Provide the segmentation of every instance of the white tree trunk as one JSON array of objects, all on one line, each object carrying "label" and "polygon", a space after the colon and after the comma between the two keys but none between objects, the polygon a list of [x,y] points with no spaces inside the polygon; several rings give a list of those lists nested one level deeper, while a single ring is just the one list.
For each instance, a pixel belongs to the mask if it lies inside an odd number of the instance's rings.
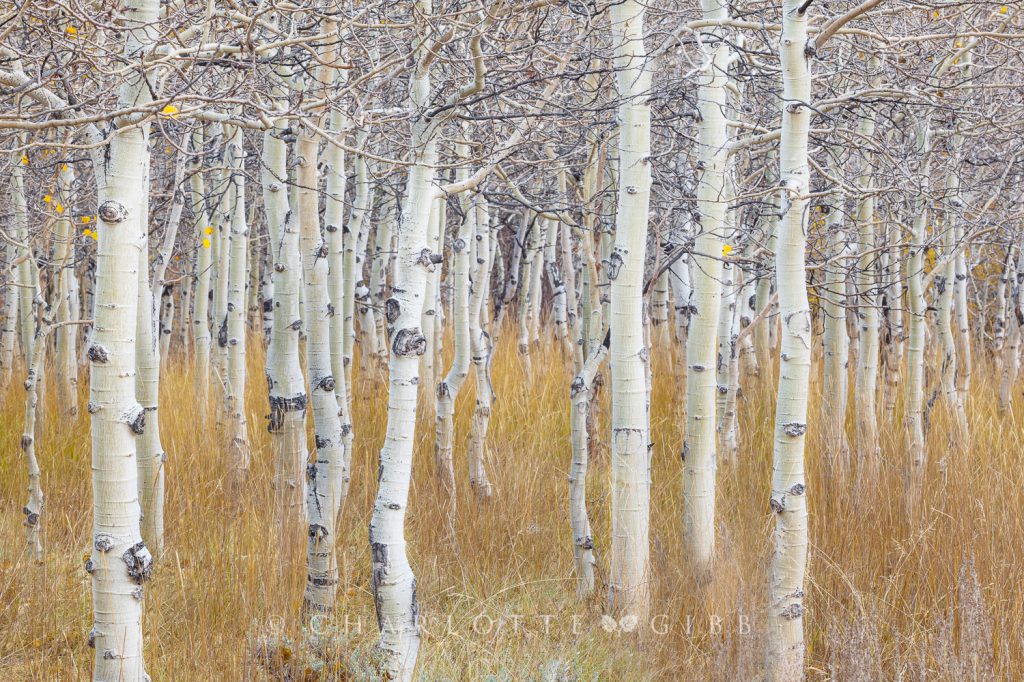
[{"label": "white tree trunk", "polygon": [[[152,572],[152,556],[141,538],[136,457],[136,435],[143,432],[146,414],[135,398],[136,345],[140,251],[144,246],[147,227],[146,202],[149,156],[147,136],[139,126],[126,126],[116,131],[107,146],[93,154],[98,187],[98,240],[93,335],[87,354],[91,364],[89,412],[92,426],[93,548],[85,569],[92,575],[94,623],[88,642],[95,648],[93,679],[98,682],[141,682],[150,679],[144,670],[142,632],[143,584]],[[126,32],[124,56],[128,63],[140,61],[155,40],[159,6],[156,0],[125,2],[121,10]],[[141,72],[131,71],[119,94],[119,107],[144,106],[151,98],[150,84]]]},{"label": "white tree trunk", "polygon": [[61,414],[75,417],[78,413],[78,396],[77,327],[69,324],[77,319],[78,307],[78,288],[75,270],[74,245],[74,228],[71,224],[72,208],[74,197],[72,190],[74,182],[74,172],[70,164],[63,163],[59,174],[55,201],[64,208],[57,218],[55,228],[55,265],[60,268],[58,299],[59,318],[55,322],[63,324],[56,329],[56,370],[61,382],[58,398]]},{"label": "white tree trunk", "polygon": [[[858,488],[875,484],[879,467],[880,449],[876,407],[880,320],[877,296],[879,281],[875,264],[878,255],[874,251],[876,239],[872,177],[873,158],[869,151],[864,150],[858,189],[863,193],[858,199],[856,216],[860,256],[857,263],[856,285],[857,289],[857,314],[860,340],[857,360],[856,391],[857,446],[859,451],[857,477]],[[875,133],[874,109],[862,110],[858,130],[863,139],[871,140]],[[877,66],[877,58],[870,61]]]},{"label": "white tree trunk", "polygon": [[848,261],[842,257],[849,255],[850,248],[842,225],[845,217],[843,192],[836,190],[831,200],[825,222],[826,233],[829,241],[828,257],[835,259],[826,269],[823,302],[824,326],[824,371],[821,410],[821,421],[824,437],[826,474],[832,481],[842,481],[849,470],[849,449],[845,428],[848,399],[848,378],[849,344],[846,316],[846,280],[845,271]]},{"label": "white tree trunk", "polygon": [[487,434],[493,396],[490,373],[491,351],[491,341],[486,320],[488,319],[488,302],[490,298],[491,228],[487,200],[481,194],[473,206],[476,213],[474,243],[469,250],[475,257],[472,267],[473,276],[469,306],[468,328],[472,360],[475,369],[476,395],[469,442],[470,480],[471,488],[481,500],[491,496],[491,485],[486,469]]},{"label": "white tree trunk", "polygon": [[316,456],[308,472],[306,507],[309,520],[307,559],[307,580],[304,604],[305,612],[328,612],[334,608],[338,571],[335,554],[336,522],[342,501],[343,479],[347,475],[341,422],[331,359],[330,319],[332,306],[328,292],[329,249],[320,232],[317,168],[319,139],[304,132],[299,137],[297,148],[298,211],[301,228],[300,246],[302,254],[306,332],[306,358],[315,431]]},{"label": "white tree trunk", "polygon": [[[145,427],[136,440],[136,450],[138,470],[137,482],[141,513],[141,531],[143,539],[154,556],[158,558],[163,553],[164,533],[164,518],[163,514],[165,489],[164,472],[165,455],[161,443],[159,427],[159,367],[158,342],[153,314],[153,295],[149,279],[148,192],[142,195],[142,218],[145,229],[138,254],[137,285],[138,298],[135,325],[135,394],[145,414]],[[149,172],[147,167],[145,183],[148,188]]]},{"label": "white tree trunk", "polygon": [[[385,672],[390,679],[412,682],[420,641],[419,606],[416,595],[416,580],[407,557],[404,528],[412,471],[413,449],[416,433],[419,357],[426,351],[426,341],[420,328],[427,277],[437,260],[427,241],[437,154],[432,121],[419,114],[412,124],[406,199],[398,229],[397,250],[393,294],[385,306],[391,341],[389,372],[388,413],[385,442],[380,454],[377,494],[369,527],[369,538],[372,560],[372,586],[380,631],[379,647],[384,656]],[[429,61],[422,61],[428,46],[422,41],[417,48],[414,71],[410,77],[410,103],[414,111],[422,112],[430,97]],[[425,17],[431,13],[431,0],[418,0],[417,8]]]},{"label": "white tree trunk", "polygon": [[[728,72],[730,56],[729,41],[714,31],[702,38],[705,66],[699,77],[698,169],[696,240],[690,270],[692,289],[686,355],[686,439],[683,446],[683,528],[685,542],[692,567],[699,580],[710,577],[715,545],[716,411],[716,390],[717,343],[722,291],[722,257],[729,199],[726,180],[729,159],[726,113]],[[728,19],[728,8],[715,0],[708,0],[702,5],[704,19],[715,21]]]},{"label": "white tree trunk", "polygon": [[192,214],[195,220],[196,242],[196,278],[192,322],[195,365],[194,381],[197,403],[201,406],[198,411],[201,423],[206,424],[209,395],[211,345],[209,314],[212,268],[212,247],[214,232],[206,205],[205,186],[202,168],[204,141],[202,130],[198,128],[192,135],[192,151],[196,154],[191,171],[190,182]]},{"label": "white tree trunk", "polygon": [[305,531],[308,527],[305,507],[307,450],[305,424],[307,401],[304,378],[299,360],[299,337],[301,326],[299,292],[302,276],[299,245],[298,213],[287,193],[287,150],[285,126],[283,122],[264,134],[263,163],[263,195],[274,258],[275,279],[273,327],[266,366],[269,391],[270,417],[268,427],[271,437],[274,466],[275,511],[277,516],[279,539],[284,561],[300,561],[305,552]]},{"label": "white tree trunk", "polygon": [[623,616],[645,620],[650,606],[649,541],[650,481],[649,456],[649,425],[647,405],[647,364],[650,354],[644,343],[643,306],[643,284],[651,184],[650,109],[648,102],[651,79],[644,40],[645,6],[635,0],[626,0],[612,6],[610,18],[619,98],[619,175],[615,243],[607,268],[611,284],[609,321],[611,332],[610,362],[612,393],[612,454],[611,517],[612,525],[609,598],[612,611]]},{"label": "white tree trunk", "polygon": [[783,89],[780,159],[781,210],[776,253],[776,272],[780,319],[780,361],[775,430],[771,508],[775,515],[775,547],[769,572],[768,679],[777,682],[804,679],[803,592],[809,538],[804,458],[812,328],[806,285],[805,255],[810,181],[808,139],[811,110],[810,66],[807,52],[807,17],[799,0],[784,0],[782,33],[780,47]]},{"label": "white tree trunk", "polygon": [[226,403],[231,443],[231,460],[229,466],[231,481],[237,490],[247,478],[250,464],[250,450],[245,405],[247,328],[246,321],[247,308],[245,290],[248,273],[248,230],[245,199],[245,153],[241,128],[233,127],[228,151],[231,180],[228,190],[233,196],[227,247],[229,257],[226,314],[227,373],[226,377],[227,399]]}]

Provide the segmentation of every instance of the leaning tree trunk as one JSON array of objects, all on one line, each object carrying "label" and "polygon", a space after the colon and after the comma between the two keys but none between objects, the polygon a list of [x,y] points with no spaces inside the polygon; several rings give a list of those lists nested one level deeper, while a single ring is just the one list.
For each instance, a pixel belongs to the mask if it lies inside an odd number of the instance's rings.
[{"label": "leaning tree trunk", "polygon": [[[476,197],[467,194],[461,197],[464,217],[452,246],[454,264],[453,271],[453,322],[454,352],[451,367],[438,385],[436,391],[437,401],[435,453],[436,472],[444,493],[449,535],[454,532],[456,505],[456,494],[454,464],[454,417],[455,401],[468,374],[471,357],[470,316],[470,284],[469,277],[478,212],[476,208]],[[465,178],[468,174],[467,169],[459,169],[460,177]],[[468,157],[468,151],[460,146],[460,154]]]},{"label": "leaning tree trunk", "polygon": [[[426,341],[420,329],[427,275],[442,256],[433,253],[427,241],[437,154],[434,122],[420,114],[412,124],[406,198],[399,225],[393,294],[386,304],[391,350],[389,364],[388,412],[385,441],[380,453],[378,489],[369,526],[369,538],[372,560],[372,587],[380,631],[379,647],[384,657],[384,672],[389,678],[408,682],[412,680],[421,636],[415,578],[407,557],[404,526],[410,488],[417,416],[419,357],[426,351]],[[422,112],[429,102],[430,90],[429,59],[424,58],[428,48],[423,40],[416,50],[415,68],[410,78],[409,99],[414,111]],[[418,0],[416,7],[424,16],[431,13],[431,0]]]},{"label": "leaning tree trunk", "polygon": [[611,29],[617,69],[619,137],[619,175],[615,243],[607,268],[611,282],[609,320],[611,331],[610,361],[612,393],[612,456],[611,518],[612,526],[609,596],[611,609],[618,614],[644,620],[650,607],[649,545],[650,478],[646,367],[649,351],[644,345],[643,284],[651,184],[650,107],[648,100],[651,80],[644,40],[645,6],[635,0],[626,0],[611,7]]},{"label": "leaning tree trunk", "polygon": [[810,191],[808,141],[811,112],[811,80],[807,41],[807,4],[797,0],[784,0],[780,50],[783,88],[780,160],[781,211],[777,237],[776,266],[779,312],[781,319],[779,380],[776,410],[771,507],[775,515],[775,547],[771,562],[769,580],[767,678],[774,682],[790,682],[804,678],[803,596],[808,542],[808,522],[804,459],[812,326],[806,286],[805,250],[808,223],[807,212]]}]

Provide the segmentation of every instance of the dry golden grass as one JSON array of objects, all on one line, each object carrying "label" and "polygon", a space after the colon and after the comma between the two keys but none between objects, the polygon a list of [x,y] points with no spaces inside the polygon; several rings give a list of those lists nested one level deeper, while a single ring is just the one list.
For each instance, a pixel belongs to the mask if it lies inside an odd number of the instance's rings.
[{"label": "dry golden grass", "polygon": [[[569,366],[553,344],[533,351],[533,375],[526,377],[509,333],[501,336],[492,372],[498,399],[490,425],[490,470],[497,494],[479,505],[469,491],[465,451],[472,401],[472,381],[459,397],[457,419],[459,478],[458,548],[445,543],[440,489],[433,476],[433,420],[422,412],[407,533],[427,627],[420,658],[422,680],[585,680],[758,679],[761,657],[767,561],[771,550],[769,496],[774,392],[766,375],[747,378],[740,409],[742,447],[738,465],[719,469],[717,568],[711,585],[695,586],[680,542],[682,399],[667,338],[657,340],[653,396],[652,578],[657,629],[638,638],[601,629],[603,588],[586,604],[575,601],[567,502]],[[923,514],[909,519],[902,503],[903,432],[899,423],[882,423],[883,463],[879,480],[856,500],[847,481],[824,481],[816,424],[820,381],[812,388],[808,453],[812,545],[809,569],[806,625],[809,679],[871,680],[1020,679],[1024,676],[1021,635],[1024,616],[1024,529],[1023,404],[1000,418],[992,368],[980,365],[975,372],[970,408],[973,444],[968,452],[946,452],[947,421],[936,407],[929,439],[932,454]],[[169,455],[166,519],[168,549],[147,589],[146,658],[153,680],[263,680],[268,674],[251,660],[252,639],[275,629],[297,634],[305,565],[282,565],[273,538],[271,476],[261,352],[251,354],[247,403],[254,458],[251,479],[238,504],[227,498],[227,448],[216,430],[213,405],[196,405],[190,370],[173,361],[162,386],[161,431]],[[38,439],[45,493],[46,563],[34,566],[25,554],[21,517],[26,477],[18,445],[22,420],[22,392],[16,384],[0,407],[0,680],[88,680],[93,653],[85,641],[91,622],[90,588],[82,563],[91,529],[88,417],[47,419]],[[377,452],[383,441],[386,397],[382,377],[361,378],[356,385],[354,475],[340,531],[342,578],[339,624],[351,626],[346,655],[368,654],[376,637],[366,534],[375,488]],[[609,534],[607,389],[603,389],[588,488],[602,581]],[[53,383],[47,391],[48,415],[56,412]]]}]

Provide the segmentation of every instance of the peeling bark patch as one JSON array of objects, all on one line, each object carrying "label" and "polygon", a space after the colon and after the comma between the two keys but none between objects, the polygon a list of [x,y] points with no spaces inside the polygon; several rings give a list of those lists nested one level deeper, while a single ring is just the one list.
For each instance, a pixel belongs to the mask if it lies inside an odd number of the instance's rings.
[{"label": "peeling bark patch", "polygon": [[309,536],[314,543],[317,543],[330,534],[327,528],[319,524],[310,524],[308,530]]},{"label": "peeling bark patch", "polygon": [[140,405],[137,404],[122,416],[122,422],[128,424],[132,432],[137,435],[143,435],[145,428],[145,414],[146,410]]},{"label": "peeling bark patch", "polygon": [[94,546],[97,551],[104,553],[113,548],[114,544],[114,539],[112,536],[105,534],[98,534],[94,539]]},{"label": "peeling bark patch", "polygon": [[792,603],[780,612],[780,615],[787,620],[793,620],[801,617],[804,610],[800,604],[796,603]]},{"label": "peeling bark patch", "polygon": [[393,325],[400,315],[400,304],[398,300],[394,298],[390,298],[385,301],[385,316],[388,323]]},{"label": "peeling bark patch", "polygon": [[607,264],[608,271],[607,275],[610,282],[616,279],[624,262],[623,257],[619,250],[615,250],[609,257]]},{"label": "peeling bark patch", "polygon": [[806,424],[797,422],[790,422],[782,425],[782,430],[787,436],[794,437],[798,437],[804,435],[806,432]]},{"label": "peeling bark patch", "polygon": [[98,344],[94,344],[87,350],[87,356],[90,361],[100,364],[106,364],[109,360],[109,353],[106,348]]},{"label": "peeling bark patch", "polygon": [[144,542],[139,542],[126,550],[122,557],[122,559],[126,564],[129,577],[139,584],[143,583],[151,577],[153,566],[153,558]]},{"label": "peeling bark patch", "polygon": [[422,356],[426,350],[426,339],[423,335],[418,327],[400,329],[396,334],[392,347],[394,354],[401,357],[415,357]]}]

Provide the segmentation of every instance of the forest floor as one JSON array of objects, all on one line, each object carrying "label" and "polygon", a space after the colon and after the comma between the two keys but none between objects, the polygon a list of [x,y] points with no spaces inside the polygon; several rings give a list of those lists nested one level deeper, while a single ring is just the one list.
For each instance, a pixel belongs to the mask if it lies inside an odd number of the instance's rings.
[{"label": "forest floor", "polygon": [[[699,586],[691,574],[681,539],[681,452],[685,394],[676,383],[681,368],[666,328],[656,329],[652,401],[651,622],[627,634],[603,615],[610,525],[607,385],[600,390],[587,494],[598,559],[598,590],[587,601],[576,600],[568,506],[570,364],[553,342],[532,350],[532,372],[527,376],[509,331],[500,336],[493,365],[494,404],[488,447],[493,499],[480,503],[469,489],[466,449],[473,399],[472,373],[457,401],[456,436],[458,491],[457,544],[446,542],[442,493],[434,473],[432,413],[421,409],[406,535],[425,624],[418,671],[422,680],[758,680],[763,658],[767,567],[772,549],[770,491],[775,393],[769,371],[745,378],[739,409],[741,447],[737,462],[718,461],[717,561],[711,582]],[[901,398],[892,420],[881,415],[881,461],[878,478],[855,494],[851,475],[826,479],[820,436],[820,375],[812,380],[807,459],[811,539],[805,620],[809,680],[1024,680],[1024,403],[1018,390],[1011,414],[998,415],[995,371],[979,350],[968,405],[973,443],[965,451],[948,447],[949,421],[939,403],[932,409],[926,491],[920,513],[906,512]],[[147,668],[154,680],[282,680],[254,659],[255,644],[270,635],[298,633],[306,566],[282,558],[275,536],[262,349],[250,353],[246,403],[253,456],[250,479],[237,499],[228,493],[228,450],[215,425],[215,403],[198,405],[188,364],[172,357],[161,388],[160,429],[167,454],[166,549],[146,590],[145,636]],[[22,516],[27,480],[19,443],[25,406],[19,380],[0,401],[0,680],[88,680],[93,654],[86,641],[92,618],[89,578],[83,567],[91,530],[90,440],[88,415],[44,419],[38,443],[45,495],[45,562],[36,566],[25,552]],[[355,444],[351,492],[340,524],[339,559],[343,576],[334,629],[349,631],[338,643],[344,672],[321,679],[373,679],[371,657],[376,634],[367,533],[386,418],[386,383],[384,371],[356,379],[354,407]],[[47,415],[56,415],[56,384],[46,388]],[[303,660],[304,652],[281,645],[278,659]],[[857,400],[851,383],[850,434]],[[79,403],[84,409],[88,389],[83,375]]]}]

